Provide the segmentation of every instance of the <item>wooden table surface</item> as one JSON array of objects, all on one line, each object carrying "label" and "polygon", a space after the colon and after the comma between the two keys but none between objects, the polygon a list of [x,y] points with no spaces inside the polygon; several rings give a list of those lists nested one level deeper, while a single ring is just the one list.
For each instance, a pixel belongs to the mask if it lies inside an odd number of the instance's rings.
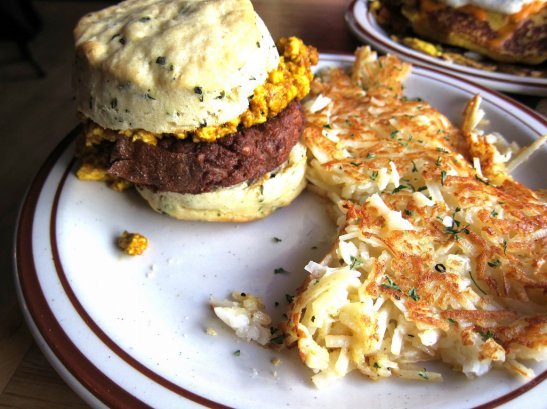
[{"label": "wooden table surface", "polygon": [[[88,406],[65,383],[53,369],[34,342],[20,312],[15,295],[12,261],[13,237],[18,209],[26,188],[40,165],[55,146],[77,123],[72,97],[70,78],[72,55],[72,29],[80,16],[90,11],[99,9],[111,3],[90,1],[38,1],[33,4],[44,22],[40,33],[30,44],[31,51],[48,75],[42,79],[38,78],[29,64],[20,58],[14,43],[0,42],[0,130],[0,172],[3,188],[0,203],[0,408],[79,408]],[[254,0],[255,7],[269,28],[274,38],[290,35],[300,36],[306,43],[315,45],[321,52],[352,52],[359,44],[345,24],[344,13],[351,0]],[[537,99],[523,97],[524,102],[535,104]]]}]

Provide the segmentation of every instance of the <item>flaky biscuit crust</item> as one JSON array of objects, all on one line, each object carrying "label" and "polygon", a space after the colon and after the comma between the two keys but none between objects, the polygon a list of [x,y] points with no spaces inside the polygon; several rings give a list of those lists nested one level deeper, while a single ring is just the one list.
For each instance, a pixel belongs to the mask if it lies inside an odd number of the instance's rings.
[{"label": "flaky biscuit crust", "polygon": [[247,109],[249,97],[255,89],[279,63],[278,52],[268,31],[248,0],[234,0],[210,1],[199,0],[185,1],[130,0],[82,17],[74,31],[76,51],[74,70],[74,87],[78,111],[107,129],[143,129],[157,133],[173,133],[192,130],[202,126],[218,125],[233,119]]}]

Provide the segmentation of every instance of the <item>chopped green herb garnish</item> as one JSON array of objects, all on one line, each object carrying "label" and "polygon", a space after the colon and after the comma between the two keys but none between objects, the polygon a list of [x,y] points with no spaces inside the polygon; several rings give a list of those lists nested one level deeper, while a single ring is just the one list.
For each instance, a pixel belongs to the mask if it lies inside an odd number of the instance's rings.
[{"label": "chopped green herb garnish", "polygon": [[501,265],[501,261],[499,259],[495,259],[495,260],[488,261],[487,263],[490,267],[495,268]]},{"label": "chopped green herb garnish", "polygon": [[360,163],[352,161],[352,162],[349,163],[354,166],[359,166],[360,164]]},{"label": "chopped green herb garnish", "polygon": [[471,279],[475,285],[482,293],[486,295],[487,293],[478,285],[473,276],[471,272],[472,271],[469,271],[469,275]]},{"label": "chopped green herb garnish", "polygon": [[374,368],[380,369],[382,367],[377,363],[379,362],[375,362],[373,365]]},{"label": "chopped green herb garnish", "polygon": [[166,58],[163,56],[159,56],[158,58],[157,56],[156,63],[159,65],[165,65],[166,61]]},{"label": "chopped green herb garnish", "polygon": [[399,130],[395,130],[394,132],[393,130],[390,134],[390,138],[394,139],[399,132]]},{"label": "chopped green herb garnish", "polygon": [[421,192],[428,189],[427,186],[420,186],[422,187],[418,187],[417,191],[420,192]]},{"label": "chopped green herb garnish", "polygon": [[416,165],[414,161],[412,161],[412,172],[415,173],[418,171]]},{"label": "chopped green herb garnish", "polygon": [[274,274],[289,274],[289,271],[288,271],[281,267],[274,269]]},{"label": "chopped green herb garnish", "polygon": [[324,123],[323,128],[331,129],[332,128],[330,124],[325,124]]},{"label": "chopped green herb garnish", "polygon": [[404,213],[409,216],[412,216],[413,214],[413,212],[407,209],[404,209]]},{"label": "chopped green herb garnish", "polygon": [[446,180],[447,172],[443,170],[442,170],[441,173],[441,185],[444,186],[445,178]]},{"label": "chopped green herb garnish", "polygon": [[407,186],[403,185],[399,185],[399,186],[394,189],[393,188],[392,194],[396,193],[402,190],[407,188]]},{"label": "chopped green herb garnish", "polygon": [[283,344],[284,340],[284,335],[280,335],[271,339],[270,340],[271,343],[280,345]]},{"label": "chopped green herb garnish", "polygon": [[237,357],[239,357],[241,353],[241,351],[239,350],[235,350],[237,351],[234,351],[233,355]]},{"label": "chopped green herb garnish", "polygon": [[457,323],[454,319],[450,318],[447,319],[450,324],[457,324]]},{"label": "chopped green herb garnish", "polygon": [[385,277],[387,281],[387,284],[381,284],[380,287],[388,289],[396,290],[397,291],[401,291],[401,289],[390,277],[386,275]]},{"label": "chopped green herb garnish", "polygon": [[295,297],[289,294],[285,294],[286,301],[290,304],[291,302],[292,304],[292,302],[294,298]]},{"label": "chopped green herb garnish", "polygon": [[199,101],[202,102],[203,102],[204,99],[203,92],[202,88],[200,86],[196,86],[195,88],[194,86],[194,91],[199,97]]},{"label": "chopped green herb garnish", "polygon": [[350,268],[350,269],[354,269],[363,263],[364,262],[360,259],[356,257],[352,256],[350,256],[351,261]]},{"label": "chopped green herb garnish", "polygon": [[370,174],[370,179],[374,181],[377,179],[378,175],[378,171],[372,171],[371,176]]},{"label": "chopped green herb garnish", "polygon": [[498,216],[498,212],[496,210],[492,210],[491,215],[494,219],[495,218]]},{"label": "chopped green herb garnish", "polygon": [[277,243],[282,241],[283,240],[277,237],[273,237],[272,240]]},{"label": "chopped green herb garnish", "polygon": [[371,159],[375,158],[376,155],[373,153],[369,152],[367,155],[367,159]]},{"label": "chopped green herb garnish", "polygon": [[489,339],[494,338],[495,334],[495,333],[489,330],[487,332],[481,331],[479,330],[478,332],[481,336],[483,340],[483,341],[487,341]]},{"label": "chopped green herb garnish", "polygon": [[492,184],[486,180],[483,179],[477,175],[475,175],[475,179],[479,181],[488,186],[492,186]]},{"label": "chopped green herb garnish", "polygon": [[423,371],[419,371],[418,374],[419,376],[425,380],[429,380],[429,376],[427,375],[427,371],[425,369],[425,367]]},{"label": "chopped green herb garnish", "polygon": [[503,249],[504,255],[508,254],[506,253],[507,249],[507,241],[505,238],[503,241]]},{"label": "chopped green herb garnish", "polygon": [[442,159],[441,155],[440,157],[439,155],[435,163],[437,166],[440,166]]},{"label": "chopped green herb garnish", "polygon": [[416,291],[417,290],[413,287],[408,291],[407,295],[415,301],[418,301],[420,298]]}]

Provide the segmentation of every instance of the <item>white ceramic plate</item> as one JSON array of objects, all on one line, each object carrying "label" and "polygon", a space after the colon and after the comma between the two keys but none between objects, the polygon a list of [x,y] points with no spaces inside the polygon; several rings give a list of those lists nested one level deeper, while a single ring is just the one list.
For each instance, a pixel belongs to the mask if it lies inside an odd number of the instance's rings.
[{"label": "white ceramic plate", "polygon": [[[333,239],[334,229],[325,213],[325,204],[310,193],[305,193],[292,204],[264,220],[245,224],[198,223],[177,221],[155,213],[134,193],[117,193],[98,183],[77,181],[74,175],[73,149],[77,129],[62,142],[45,163],[31,186],[21,211],[15,245],[18,291],[26,318],[40,346],[62,376],[91,406],[134,408],[150,406],[161,408],[188,407],[196,405],[247,408],[352,408],[363,407],[363,402],[374,402],[374,408],[420,407],[431,408],[492,407],[503,403],[534,406],[545,402],[547,364],[534,364],[537,377],[527,383],[498,370],[472,382],[439,364],[446,380],[439,384],[410,383],[394,379],[375,382],[353,374],[325,390],[316,390],[309,380],[310,373],[299,361],[295,350],[278,353],[239,340],[216,319],[208,306],[209,296],[226,298],[232,290],[245,291],[261,296],[268,309],[277,320],[286,309],[286,294],[292,294],[304,277],[303,266],[311,259],[319,261]],[[491,127],[522,144],[528,144],[547,130],[546,122],[532,111],[505,97],[459,79],[421,68],[415,68],[406,84],[407,97],[423,97],[456,122],[466,100],[480,91]],[[122,256],[113,241],[124,230],[140,232],[150,239],[150,246],[141,257]],[[515,175],[530,186],[539,187],[545,182],[547,150],[543,148]],[[322,65],[349,64],[353,57],[322,55]],[[283,267],[290,274],[273,274],[277,267]],[[207,328],[216,329],[218,336],[206,335]],[[275,367],[270,360],[281,358],[281,364]]]},{"label": "white ceramic plate", "polygon": [[405,60],[428,67],[437,69],[444,72],[466,78],[497,90],[516,93],[543,96],[547,96],[547,79],[527,77],[505,73],[493,72],[465,66],[433,57],[412,49],[391,39],[390,35],[377,23],[373,14],[368,8],[368,0],[353,0],[349,6],[345,16],[347,24],[353,33],[362,41],[385,53],[394,54]]}]

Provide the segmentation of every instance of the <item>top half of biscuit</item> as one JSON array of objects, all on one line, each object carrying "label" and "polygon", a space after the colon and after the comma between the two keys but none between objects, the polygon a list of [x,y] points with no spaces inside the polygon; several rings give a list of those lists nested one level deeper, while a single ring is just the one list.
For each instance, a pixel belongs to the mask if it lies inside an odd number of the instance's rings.
[{"label": "top half of biscuit", "polygon": [[247,109],[249,96],[257,86],[264,82],[269,72],[278,66],[279,56],[273,40],[263,22],[255,12],[249,0],[130,0],[85,16],[80,20],[74,31],[76,51],[73,80],[78,111],[105,128],[120,130],[127,129],[143,129],[156,133],[173,133],[193,130],[204,124],[219,125],[233,119]]}]

